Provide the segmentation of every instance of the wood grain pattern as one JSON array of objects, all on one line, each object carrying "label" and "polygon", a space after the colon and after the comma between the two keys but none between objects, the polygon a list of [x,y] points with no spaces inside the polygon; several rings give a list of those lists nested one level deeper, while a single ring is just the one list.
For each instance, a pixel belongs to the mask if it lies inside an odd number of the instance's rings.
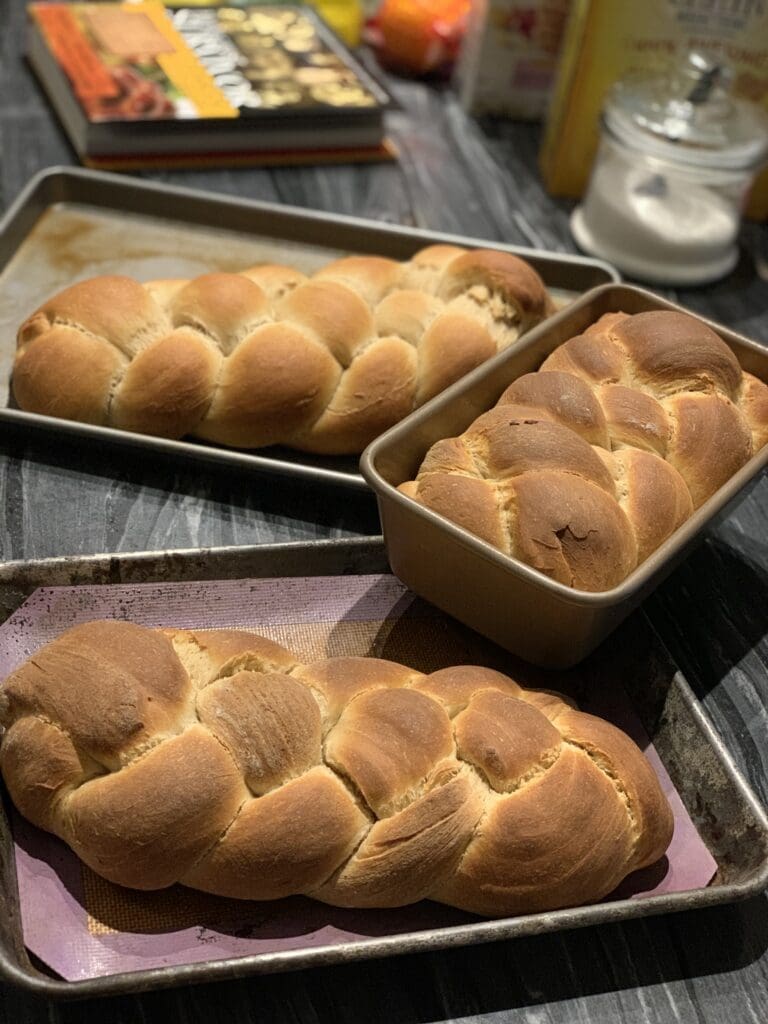
[{"label": "wood grain pattern", "polygon": [[[0,1020],[15,1024],[67,1024],[94,1019],[120,1024],[235,1024],[279,1020],[301,1022],[463,1022],[544,1024],[666,1022],[760,1024],[768,1019],[768,908],[762,896],[737,906],[494,945],[83,1004],[54,1006],[0,986]],[[239,477],[60,442],[54,445],[4,429],[0,434],[0,558],[12,559],[63,554],[265,542],[379,532],[375,505],[371,497],[283,482],[254,474]],[[574,251],[567,224],[570,205],[547,197],[535,172],[539,129],[509,122],[470,122],[447,91],[396,79],[391,85],[403,109],[392,116],[392,133],[402,154],[397,164],[387,166],[157,173],[155,180],[563,251]],[[646,610],[711,715],[736,760],[763,799],[768,801],[768,480],[764,479],[646,604]],[[24,5],[0,0],[0,207],[8,204],[33,173],[46,166],[76,160],[20,56]],[[694,310],[768,343],[768,229],[755,224],[744,226],[742,259],[733,274],[713,287],[666,293]]]}]

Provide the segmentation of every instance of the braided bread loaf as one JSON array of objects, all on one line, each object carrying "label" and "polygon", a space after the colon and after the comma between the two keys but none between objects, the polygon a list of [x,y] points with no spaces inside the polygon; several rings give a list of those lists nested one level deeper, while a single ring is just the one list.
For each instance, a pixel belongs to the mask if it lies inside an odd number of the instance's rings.
[{"label": "braided bread loaf", "polygon": [[302,893],[336,906],[393,907],[429,898],[492,917],[585,903],[606,896],[629,872],[658,860],[670,842],[673,818],[655,775],[639,750],[621,731],[546,692],[523,690],[508,677],[487,668],[461,666],[425,675],[392,662],[369,658],[334,658],[303,666],[285,649],[258,635],[230,630],[194,632],[149,629],[125,622],[105,621],[76,626],[39,651],[9,677],[0,693],[0,718],[6,729],[0,752],[0,767],[16,806],[29,820],[63,838],[90,867],[116,884],[154,890],[177,882],[219,895],[263,901]]},{"label": "braided bread loaf", "polygon": [[478,417],[460,437],[440,440],[429,449],[415,479],[399,486],[401,491],[507,553],[566,585],[585,591],[603,591],[619,583],[768,441],[768,386],[742,369],[730,348],[706,325],[690,316],[672,311],[653,311],[634,315],[606,314],[583,334],[560,345],[544,362],[539,371],[522,376],[506,389],[495,407]]},{"label": "braided bread loaf", "polygon": [[509,253],[441,245],[425,248],[406,264],[378,257],[353,256],[335,261],[310,278],[291,268],[269,264],[236,274],[213,273],[188,281],[157,281],[142,285],[126,277],[98,277],[76,284],[50,299],[20,327],[13,373],[13,393],[19,406],[27,411],[172,438],[188,435],[238,448],[256,448],[277,443],[308,451],[331,454],[359,453],[369,441],[544,318],[553,308],[540,278],[528,264]]}]

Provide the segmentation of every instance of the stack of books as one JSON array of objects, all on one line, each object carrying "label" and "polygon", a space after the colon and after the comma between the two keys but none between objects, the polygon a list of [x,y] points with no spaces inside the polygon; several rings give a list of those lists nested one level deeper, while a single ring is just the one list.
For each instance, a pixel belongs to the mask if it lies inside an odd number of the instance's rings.
[{"label": "stack of books", "polygon": [[144,168],[293,164],[391,159],[395,152],[385,137],[385,113],[392,99],[310,7],[274,5],[183,7],[146,0],[132,3],[30,3],[27,57],[84,165],[117,171]]}]

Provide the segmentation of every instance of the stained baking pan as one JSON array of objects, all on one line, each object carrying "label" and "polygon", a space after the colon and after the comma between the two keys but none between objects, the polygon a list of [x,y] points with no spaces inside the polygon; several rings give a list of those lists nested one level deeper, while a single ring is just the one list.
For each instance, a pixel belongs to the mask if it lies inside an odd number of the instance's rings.
[{"label": "stained baking pan", "polygon": [[[414,928],[393,934],[373,925],[352,941],[327,945],[310,943],[272,953],[131,971],[71,983],[48,973],[27,954],[22,933],[14,854],[8,818],[0,807],[0,977],[47,997],[95,996],[273,972],[486,942],[731,902],[755,894],[768,886],[768,819],[719,740],[690,689],[642,614],[634,615],[577,673],[557,676],[557,687],[579,696],[591,682],[624,680],[633,706],[718,868],[710,886],[672,894],[616,900],[579,908],[491,921],[476,920],[440,927]],[[308,576],[358,576],[388,572],[381,538],[198,551],[76,557],[0,566],[0,621],[5,622],[36,588],[186,581]],[[470,631],[444,620],[440,633],[459,648],[475,651]],[[370,642],[373,654],[389,655],[393,634],[384,630]],[[507,653],[485,641],[488,663],[507,667]],[[48,609],[55,596],[49,589],[43,602]],[[365,609],[357,609],[357,619],[365,620]]]},{"label": "stained baking pan", "polygon": [[[647,291],[630,286],[615,284],[598,287],[529,333],[514,349],[498,354],[371,443],[361,458],[361,471],[377,494],[384,536],[393,572],[412,590],[501,645],[536,664],[552,667],[573,666],[595,648],[674,568],[709,527],[768,464],[768,445],[763,448],[618,586],[595,594],[574,590],[513,558],[399,492],[396,486],[414,478],[429,447],[438,439],[460,435],[482,412],[492,407],[506,388],[521,375],[537,370],[547,355],[608,312],[638,313],[649,310],[686,310]],[[733,350],[744,369],[768,383],[768,349],[717,324],[705,320]]]},{"label": "stained baking pan", "polygon": [[[518,254],[533,264],[560,305],[599,284],[620,278],[614,269],[600,261],[316,212],[238,198],[231,198],[83,169],[53,167],[35,176],[0,222],[0,379],[10,382],[17,326],[47,297],[78,280],[101,274],[125,274],[141,280],[170,277],[192,277],[211,270],[236,271],[262,261],[288,263],[310,274],[332,259],[350,253],[372,253],[404,261],[425,245],[440,242],[471,246],[489,246]],[[0,421],[25,425],[27,429],[168,453],[173,456],[226,464],[234,468],[297,476],[363,489],[367,486],[358,471],[358,457],[325,457],[274,448],[245,453],[194,441],[173,441],[41,416],[7,407],[0,409]]]}]

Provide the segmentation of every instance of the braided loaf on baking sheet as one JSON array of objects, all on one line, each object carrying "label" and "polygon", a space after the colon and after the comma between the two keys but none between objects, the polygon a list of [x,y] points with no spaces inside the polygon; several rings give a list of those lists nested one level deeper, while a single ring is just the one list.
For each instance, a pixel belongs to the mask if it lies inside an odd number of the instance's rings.
[{"label": "braided loaf on baking sheet", "polygon": [[495,407],[478,417],[461,436],[437,441],[427,453],[414,480],[402,484],[399,490],[509,554],[562,583],[584,591],[602,591],[618,584],[768,441],[768,386],[742,369],[730,348],[707,326],[691,316],[672,311],[653,311],[632,315],[608,313],[583,333],[553,350],[538,372],[523,375],[506,389]]},{"label": "braided loaf on baking sheet", "polygon": [[377,257],[352,256],[333,262],[309,278],[288,266],[266,265],[235,274],[213,273],[188,281],[157,281],[143,285],[126,277],[99,277],[74,285],[50,299],[20,327],[13,373],[13,392],[18,405],[26,411],[171,438],[190,436],[239,448],[255,448],[275,444],[326,454],[360,453],[369,441],[542,320],[554,308],[541,280],[528,264],[507,252],[430,245],[405,263]]},{"label": "braided loaf on baking sheet", "polygon": [[146,890],[180,883],[215,894],[262,901],[302,893],[336,906],[393,907],[428,898],[488,916],[531,912],[594,901],[608,894],[630,872],[658,860],[670,842],[673,817],[655,775],[640,751],[621,731],[546,692],[521,689],[511,678],[489,669],[462,665],[425,675],[393,662],[369,658],[337,658],[301,665],[289,651],[258,635],[231,630],[193,632],[149,629],[125,622],[101,621],[74,627],[42,649],[10,676],[0,691],[0,719],[6,730],[0,749],[0,768],[15,804],[29,820],[63,838],[89,866],[113,882]]}]

